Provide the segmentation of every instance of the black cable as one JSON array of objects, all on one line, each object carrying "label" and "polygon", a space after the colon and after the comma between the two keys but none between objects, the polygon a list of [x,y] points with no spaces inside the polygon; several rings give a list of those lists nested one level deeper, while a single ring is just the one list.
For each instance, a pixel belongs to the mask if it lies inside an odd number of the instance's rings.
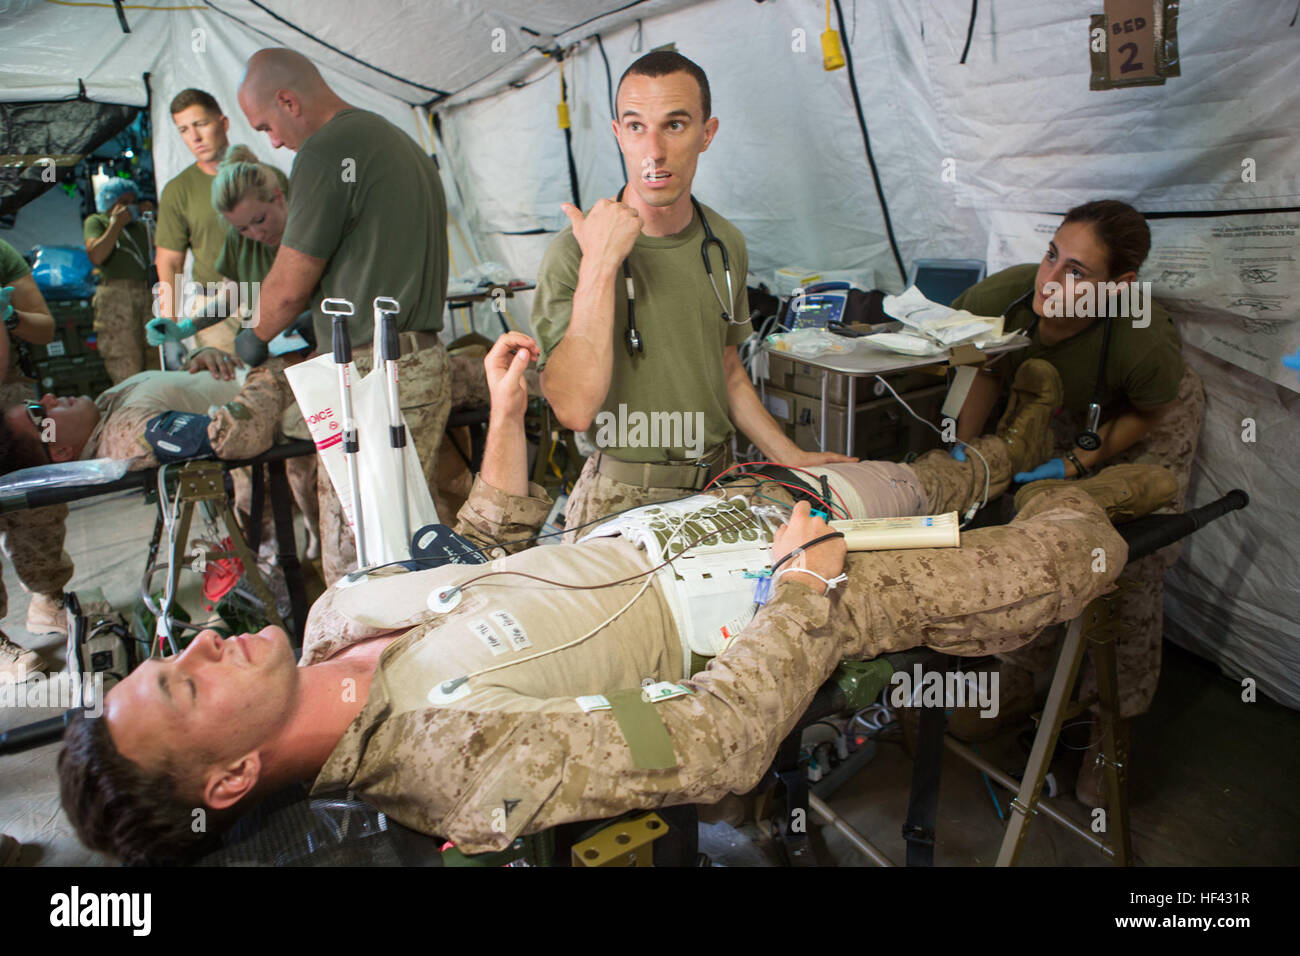
[{"label": "black cable", "polygon": [[122,4],[122,0],[113,0],[113,4],[116,11],[117,17],[123,33],[128,34],[132,32],[129,26]]},{"label": "black cable", "polygon": [[972,0],[971,14],[965,43],[960,60],[960,64],[964,65],[967,59],[967,55],[972,41],[978,6],[978,0]]},{"label": "black cable", "polygon": [[[602,37],[598,33],[594,35],[600,55],[603,61],[606,75],[610,114],[613,121],[617,123],[617,119],[614,89],[612,81],[612,73],[610,63],[603,46]],[[618,155],[623,177],[627,181],[627,171],[624,157],[616,142],[616,151]]]},{"label": "black cable", "polygon": [[[569,176],[572,200],[573,205],[580,209],[582,208],[579,189],[577,168],[572,145],[572,136],[571,123],[567,123],[563,131]],[[561,102],[565,104],[567,114],[567,83],[562,69],[563,51],[558,48],[555,52],[555,58],[560,66]]]},{"label": "black cable", "polygon": [[[896,239],[878,171],[872,151],[860,96],[856,82],[850,44],[846,42],[842,46],[849,82],[867,158],[890,246],[902,279],[906,282],[907,274]],[[840,0],[834,0],[839,28],[840,36],[847,36]]]}]

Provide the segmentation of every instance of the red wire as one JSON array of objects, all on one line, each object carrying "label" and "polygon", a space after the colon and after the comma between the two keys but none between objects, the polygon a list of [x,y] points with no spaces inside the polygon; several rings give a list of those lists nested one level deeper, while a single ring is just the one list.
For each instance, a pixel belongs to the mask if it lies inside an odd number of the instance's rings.
[{"label": "red wire", "polygon": [[[706,491],[723,477],[736,469],[748,467],[754,465],[771,465],[802,473],[819,480],[819,477],[806,469],[765,460],[759,461],[738,463],[721,472],[701,490]],[[834,509],[819,497],[803,488],[796,487],[770,478],[765,475],[748,475],[752,477],[761,477],[799,492],[809,494],[826,508],[828,514],[833,514]],[[835,488],[828,483],[834,496],[839,500],[844,517],[851,518],[851,514],[843,498]]]}]

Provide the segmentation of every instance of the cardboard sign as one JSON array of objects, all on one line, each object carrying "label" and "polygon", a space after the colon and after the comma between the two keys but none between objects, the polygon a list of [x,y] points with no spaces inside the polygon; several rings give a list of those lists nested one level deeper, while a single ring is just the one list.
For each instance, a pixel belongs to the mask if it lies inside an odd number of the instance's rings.
[{"label": "cardboard sign", "polygon": [[1155,46],[1155,5],[1153,0],[1104,0],[1107,32],[1106,45],[1111,80],[1118,81],[1150,78],[1158,76]]}]

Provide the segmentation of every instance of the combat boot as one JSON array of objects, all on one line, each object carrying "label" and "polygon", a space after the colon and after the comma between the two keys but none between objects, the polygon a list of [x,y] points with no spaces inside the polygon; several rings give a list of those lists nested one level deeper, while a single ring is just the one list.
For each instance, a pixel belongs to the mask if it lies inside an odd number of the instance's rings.
[{"label": "combat boot", "polygon": [[30,600],[25,629],[33,635],[41,635],[55,632],[66,635],[68,627],[65,602],[62,593],[49,594],[33,593]]},{"label": "combat boot", "polygon": [[1020,365],[1013,381],[1007,407],[997,426],[996,433],[1006,443],[1013,473],[1028,471],[1048,460],[1052,452],[1051,418],[1063,402],[1064,394],[1061,378],[1054,366],[1042,359],[1028,359]]},{"label": "combat boot", "polygon": [[25,648],[12,641],[0,630],[0,676],[8,676],[16,682],[24,681],[33,674],[44,671],[47,665],[39,653]]},{"label": "combat boot", "polygon": [[1120,464],[1104,468],[1091,478],[1076,480],[1044,479],[1025,485],[1016,495],[1014,501],[1017,513],[1035,496],[1063,485],[1074,486],[1088,494],[1104,509],[1113,524],[1120,524],[1144,516],[1174,503],[1179,491],[1177,480],[1169,470],[1160,466],[1140,464]]}]

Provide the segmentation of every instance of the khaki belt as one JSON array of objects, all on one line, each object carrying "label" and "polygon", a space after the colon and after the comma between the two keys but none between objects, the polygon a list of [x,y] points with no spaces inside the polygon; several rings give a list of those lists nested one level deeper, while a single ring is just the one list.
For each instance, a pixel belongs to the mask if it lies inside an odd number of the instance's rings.
[{"label": "khaki belt", "polygon": [[597,453],[597,472],[616,481],[643,489],[662,488],[690,490],[700,490],[714,478],[728,467],[730,457],[727,453],[727,445],[720,444],[699,459],[680,463],[648,463],[626,462],[602,453]]},{"label": "khaki belt", "polygon": [[[399,354],[404,355],[437,345],[440,341],[438,334],[433,332],[415,331],[399,333]],[[363,345],[353,346],[353,352],[365,354],[372,351],[373,341]]]}]

